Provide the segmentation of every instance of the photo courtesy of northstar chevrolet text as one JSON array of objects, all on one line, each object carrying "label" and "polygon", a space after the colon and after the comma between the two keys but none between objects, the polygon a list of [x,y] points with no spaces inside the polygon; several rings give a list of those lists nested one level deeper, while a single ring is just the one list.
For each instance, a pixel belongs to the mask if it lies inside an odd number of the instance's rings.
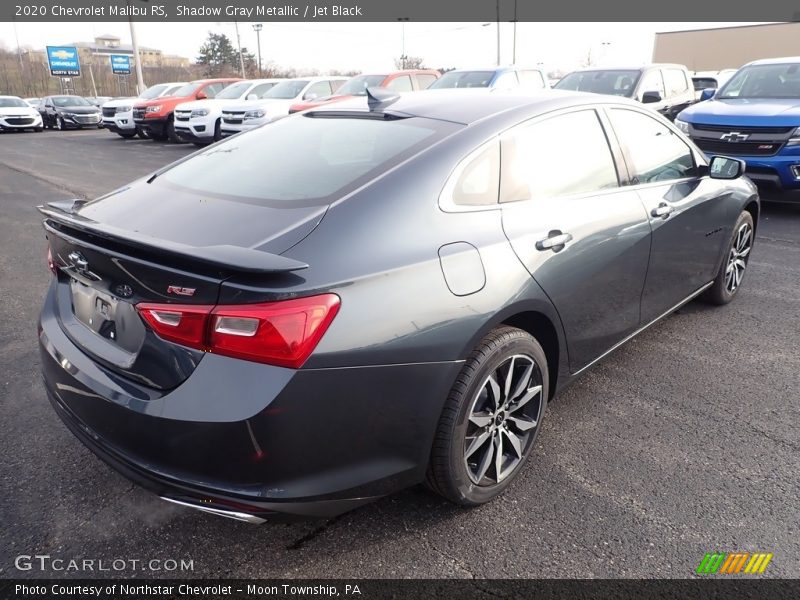
[{"label": "photo courtesy of northstar chevrolet text", "polygon": [[48,597],[66,594],[164,598],[336,595],[378,598],[446,591],[447,595],[529,597],[545,590],[564,597],[585,586],[587,597],[738,597],[753,585],[766,597],[796,596],[800,551],[791,525],[797,519],[800,271],[800,25],[782,6],[745,8],[723,18],[710,7],[657,7],[587,6],[581,16],[525,2],[372,4],[46,0],[0,7],[0,370],[1,470],[0,587],[2,597]]}]

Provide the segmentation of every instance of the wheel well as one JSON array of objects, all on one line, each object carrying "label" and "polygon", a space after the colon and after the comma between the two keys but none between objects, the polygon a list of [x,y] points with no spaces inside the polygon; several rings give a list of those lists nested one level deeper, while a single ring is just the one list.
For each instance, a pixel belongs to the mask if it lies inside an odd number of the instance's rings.
[{"label": "wheel well", "polygon": [[753,219],[754,231],[757,227],[759,214],[758,203],[754,198],[745,206],[744,210],[750,213]]},{"label": "wheel well", "polygon": [[559,367],[559,359],[560,351],[558,335],[554,326],[548,317],[538,312],[531,311],[517,314],[505,320],[503,324],[524,330],[536,339],[543,348],[548,364],[549,386],[549,399],[553,397],[557,382]]}]

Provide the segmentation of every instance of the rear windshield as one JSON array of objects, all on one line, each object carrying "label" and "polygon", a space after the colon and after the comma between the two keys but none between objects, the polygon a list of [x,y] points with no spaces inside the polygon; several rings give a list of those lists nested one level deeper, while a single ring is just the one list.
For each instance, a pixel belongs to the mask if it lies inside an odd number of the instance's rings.
[{"label": "rear windshield", "polygon": [[0,108],[4,108],[19,107],[29,108],[29,105],[25,102],[18,98],[0,98]]},{"label": "rear windshield", "polygon": [[218,143],[201,153],[169,169],[153,181],[153,185],[164,184],[177,186],[201,194],[247,200],[260,204],[281,205],[310,205],[328,203],[354,189],[460,127],[452,123],[416,118],[390,120],[344,117],[312,117],[297,114]]},{"label": "rear windshield", "polygon": [[458,72],[452,71],[445,74],[434,82],[428,89],[463,88],[485,88],[489,86],[495,74],[495,71],[466,71]]},{"label": "rear windshield", "polygon": [[385,75],[361,75],[353,78],[349,80],[336,91],[336,95],[344,95],[365,96],[367,87],[380,86],[387,76]]},{"label": "rear windshield", "polygon": [[708,88],[717,88],[717,83],[716,79],[709,77],[695,77],[692,78],[694,89],[699,92]]},{"label": "rear windshield", "polygon": [[555,85],[555,89],[570,90],[630,97],[635,88],[641,73],[637,70],[595,70],[591,71],[581,71],[568,74]]},{"label": "rear windshield", "polygon": [[800,63],[787,63],[746,66],[739,70],[720,91],[716,98],[800,98]]}]

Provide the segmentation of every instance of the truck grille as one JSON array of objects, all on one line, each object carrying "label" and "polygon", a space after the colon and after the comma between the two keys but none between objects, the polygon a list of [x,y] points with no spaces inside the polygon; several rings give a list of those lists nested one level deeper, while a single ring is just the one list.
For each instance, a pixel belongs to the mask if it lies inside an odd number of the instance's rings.
[{"label": "truck grille", "polygon": [[191,111],[175,111],[175,119],[178,121],[190,121]]},{"label": "truck grille", "polygon": [[232,125],[238,125],[243,123],[244,111],[238,112],[222,112],[222,119],[224,123]]},{"label": "truck grille", "polygon": [[698,124],[692,123],[693,129],[701,131],[710,131],[723,133],[732,132],[737,132],[745,134],[787,134],[794,130],[794,126],[785,127],[763,126],[745,126],[723,125],[718,125]]},{"label": "truck grille", "polygon": [[133,118],[137,120],[141,120],[145,118],[146,110],[145,108],[134,108],[133,111]]},{"label": "truck grille", "polygon": [[74,118],[77,123],[86,124],[97,124],[100,120],[99,115],[76,115]]},{"label": "truck grille", "polygon": [[732,142],[721,141],[699,138],[693,140],[700,149],[709,154],[735,155],[758,156],[771,156],[777,154],[783,146],[782,142]]},{"label": "truck grille", "polygon": [[104,107],[102,110],[103,117],[114,117],[116,113],[116,108],[109,108]]},{"label": "truck grille", "polygon": [[5,119],[8,124],[11,125],[23,126],[32,124],[35,120],[33,118],[17,117],[10,117]]}]

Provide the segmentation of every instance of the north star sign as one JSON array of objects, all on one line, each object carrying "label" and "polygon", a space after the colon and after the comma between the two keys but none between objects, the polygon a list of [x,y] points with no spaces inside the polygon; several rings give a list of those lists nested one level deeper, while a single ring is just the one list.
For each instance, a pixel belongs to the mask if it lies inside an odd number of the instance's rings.
[{"label": "north star sign", "polygon": [[52,76],[65,77],[75,77],[80,76],[80,65],[77,48],[73,47],[65,47],[47,46],[47,55],[50,71]]},{"label": "north star sign", "polygon": [[112,68],[112,73],[118,75],[129,75],[131,72],[131,57],[128,55],[110,55],[111,66]]}]

